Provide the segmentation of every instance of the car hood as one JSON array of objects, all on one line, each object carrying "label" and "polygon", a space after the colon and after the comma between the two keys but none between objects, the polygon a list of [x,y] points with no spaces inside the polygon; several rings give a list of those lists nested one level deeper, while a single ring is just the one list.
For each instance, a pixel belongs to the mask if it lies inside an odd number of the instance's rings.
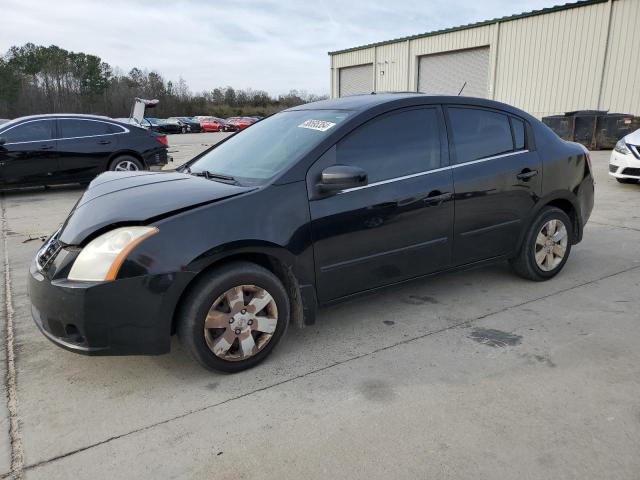
[{"label": "car hood", "polygon": [[254,190],[256,187],[244,187],[225,184],[186,174],[174,172],[169,173],[155,172],[108,172],[102,174],[95,179],[73,209],[62,227],[59,238],[62,243],[70,245],[80,245],[89,236],[112,225],[142,224],[196,207],[219,201]]},{"label": "car hood", "polygon": [[625,137],[625,142],[632,145],[640,145],[640,129],[637,130],[629,134]]}]

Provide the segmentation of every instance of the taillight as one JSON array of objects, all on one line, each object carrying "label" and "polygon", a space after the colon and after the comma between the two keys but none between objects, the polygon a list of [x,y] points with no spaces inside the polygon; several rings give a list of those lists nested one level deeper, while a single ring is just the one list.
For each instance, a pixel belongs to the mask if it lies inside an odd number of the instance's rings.
[{"label": "taillight", "polygon": [[161,135],[155,137],[157,141],[161,144],[166,147],[169,147],[168,139],[166,135]]}]

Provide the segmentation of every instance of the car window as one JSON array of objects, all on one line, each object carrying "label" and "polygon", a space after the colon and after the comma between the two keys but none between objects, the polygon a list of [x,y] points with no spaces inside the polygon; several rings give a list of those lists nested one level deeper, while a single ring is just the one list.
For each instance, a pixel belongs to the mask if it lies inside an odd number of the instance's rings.
[{"label": "car window", "polygon": [[434,169],[440,167],[440,149],[439,117],[437,110],[432,108],[400,111],[378,117],[359,127],[338,143],[336,151],[338,164],[357,166],[366,171],[370,183]]},{"label": "car window", "polygon": [[24,123],[9,129],[1,134],[0,135],[5,138],[7,144],[12,143],[52,140],[53,136],[53,130],[54,122],[50,120],[43,120],[39,121],[32,121]]},{"label": "car window", "polygon": [[70,138],[105,135],[124,131],[119,127],[105,122],[88,120],[74,119],[62,119],[58,121],[60,138]]},{"label": "car window", "polygon": [[520,150],[525,149],[525,126],[523,121],[512,117],[510,119],[514,137],[515,147],[516,150]]},{"label": "car window", "polygon": [[462,163],[489,157],[513,151],[513,141],[508,117],[504,114],[486,110],[467,108],[449,107],[448,113],[452,131],[453,148],[455,155],[455,163]]}]

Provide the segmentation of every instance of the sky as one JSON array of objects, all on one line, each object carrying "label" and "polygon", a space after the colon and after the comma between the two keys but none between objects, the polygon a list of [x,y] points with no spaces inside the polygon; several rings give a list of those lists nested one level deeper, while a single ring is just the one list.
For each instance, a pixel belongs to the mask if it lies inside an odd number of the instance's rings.
[{"label": "sky", "polygon": [[2,19],[0,31],[0,55],[11,46],[30,42],[41,45],[55,45],[68,50],[98,55],[112,66],[127,72],[133,67],[156,71],[175,83],[182,76],[194,93],[218,86],[260,89],[276,95],[296,89],[318,94],[329,93],[329,59],[327,52],[552,6],[563,0],[352,0],[315,0],[311,1],[269,0],[127,0],[0,0]]}]

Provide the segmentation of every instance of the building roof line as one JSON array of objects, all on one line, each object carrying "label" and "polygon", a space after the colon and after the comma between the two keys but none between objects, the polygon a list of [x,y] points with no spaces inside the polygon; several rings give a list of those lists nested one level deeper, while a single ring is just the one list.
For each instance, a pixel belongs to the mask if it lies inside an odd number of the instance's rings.
[{"label": "building roof line", "polygon": [[609,0],[580,0],[573,2],[564,4],[502,17],[472,23],[433,31],[394,39],[363,45],[346,49],[333,51],[328,52],[328,55],[335,55],[399,42],[423,38],[472,28],[476,28],[502,22],[510,21],[535,16],[596,4],[605,3]]}]

